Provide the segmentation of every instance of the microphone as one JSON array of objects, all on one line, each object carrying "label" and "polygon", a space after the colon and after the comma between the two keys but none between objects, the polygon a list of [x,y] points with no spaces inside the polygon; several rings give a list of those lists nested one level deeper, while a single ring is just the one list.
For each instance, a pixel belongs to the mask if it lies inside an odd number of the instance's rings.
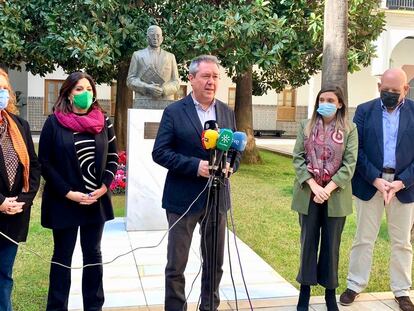
[{"label": "microphone", "polygon": [[233,139],[231,147],[230,146],[232,153],[230,163],[229,173],[228,176],[233,173],[233,169],[238,152],[240,152],[244,151],[247,143],[247,135],[243,132],[234,132],[233,137]]},{"label": "microphone", "polygon": [[233,139],[233,132],[229,129],[221,129],[219,135],[217,142],[216,149],[219,150],[213,166],[213,171],[217,171],[220,164],[222,160],[224,154],[226,154],[230,147],[232,143]]},{"label": "microphone", "polygon": [[205,121],[204,126],[204,130],[209,130],[209,129],[213,130],[218,131],[219,127],[218,126],[218,122],[217,124],[216,120],[207,120],[209,121]]},{"label": "microphone", "polygon": [[212,170],[214,161],[215,161],[215,150],[219,134],[217,131],[210,129],[202,131],[202,144],[203,148],[210,151],[209,166],[209,170]]}]

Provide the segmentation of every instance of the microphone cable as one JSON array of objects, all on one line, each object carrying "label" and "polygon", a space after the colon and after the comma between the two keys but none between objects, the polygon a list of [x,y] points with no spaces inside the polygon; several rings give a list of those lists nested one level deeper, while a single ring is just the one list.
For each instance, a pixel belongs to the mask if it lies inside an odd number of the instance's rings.
[{"label": "microphone cable", "polygon": [[192,202],[187,209],[173,224],[164,234],[161,239],[157,244],[148,246],[143,246],[137,247],[127,252],[119,254],[114,258],[112,260],[100,263],[96,263],[88,264],[76,267],[71,267],[55,261],[48,260],[44,258],[39,254],[31,249],[21,242],[17,242],[2,232],[0,230],[0,235],[2,236],[14,244],[21,247],[39,258],[42,261],[49,264],[54,264],[61,267],[72,270],[78,270],[83,269],[87,267],[102,266],[110,264],[114,262],[120,258],[130,254],[137,250],[144,249],[152,249],[158,247],[163,241],[167,235],[178,222],[187,215],[191,208],[194,204],[206,190],[211,182],[212,178],[213,177],[209,177],[208,181],[203,189]]},{"label": "microphone cable", "polygon": [[[251,300],[247,286],[244,275],[244,272],[238,247],[236,233],[236,228],[234,223],[233,210],[232,206],[230,204],[229,212],[230,210],[230,217],[233,233],[234,242],[236,250],[239,265],[243,283],[248,300],[250,308],[253,311],[253,308]],[[226,187],[225,186],[226,195],[230,193],[228,193],[228,188]],[[225,201],[225,206],[227,210],[227,201]],[[235,296],[236,300],[236,307],[237,305],[237,296]],[[234,291],[236,291],[234,284]],[[226,229],[229,230],[229,228]],[[230,256],[229,259],[230,261]]]},{"label": "microphone cable", "polygon": [[[200,266],[198,272],[192,282],[191,285],[190,289],[183,306],[183,311],[185,310],[185,307],[192,292],[194,285],[196,281],[200,275],[204,263],[202,253],[202,243],[200,243],[199,250],[200,254],[199,259],[200,257]],[[200,227],[199,232],[200,236],[204,237],[204,241],[205,251],[207,251],[206,246],[206,239],[205,241],[206,230],[210,213],[210,210],[206,208],[206,210],[202,219],[200,223]],[[213,181],[213,177],[212,175],[209,179],[208,183],[208,188],[210,189]],[[206,221],[205,228],[205,235],[203,236],[202,231],[204,221]],[[197,304],[196,310],[198,310],[201,298],[201,294],[200,292],[199,298]],[[210,190],[208,193],[207,200],[207,205],[210,200]]]}]

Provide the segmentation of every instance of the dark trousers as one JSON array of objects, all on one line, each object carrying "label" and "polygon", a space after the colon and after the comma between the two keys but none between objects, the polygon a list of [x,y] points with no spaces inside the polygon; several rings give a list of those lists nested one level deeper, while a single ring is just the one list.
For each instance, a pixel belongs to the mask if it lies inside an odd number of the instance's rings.
[{"label": "dark trousers", "polygon": [[[204,211],[195,214],[187,215],[176,224],[169,233],[168,239],[167,256],[168,261],[165,271],[165,310],[170,311],[182,311],[187,309],[185,290],[185,282],[184,273],[187,263],[193,234],[196,224],[199,223],[201,228],[201,245],[203,264],[202,268],[201,291],[201,301],[200,310],[210,310],[209,303],[210,283],[208,257],[209,259],[209,253],[212,249],[212,230],[211,221],[202,221],[204,217]],[[218,308],[220,302],[219,291],[219,285],[223,272],[222,268],[223,264],[226,223],[226,214],[219,214],[218,229],[218,241],[217,258],[216,281],[214,291],[214,311]],[[170,227],[174,224],[181,215],[167,212],[167,219]]]},{"label": "dark trousers", "polygon": [[[339,251],[342,231],[345,223],[346,217],[328,217],[327,203],[317,204],[311,199],[309,207],[308,215],[299,214],[299,220],[301,227],[301,244],[300,267],[297,280],[301,285],[314,285],[319,284],[328,289],[334,289],[338,287],[338,273]],[[318,254],[319,244],[320,242],[319,259]]]},{"label": "dark trousers", "polygon": [[18,246],[6,240],[1,237],[0,240],[0,311],[12,311],[11,296],[13,284],[12,274],[13,268]]},{"label": "dark trousers", "polygon": [[[48,299],[47,304],[47,311],[66,311],[68,307],[68,301],[71,282],[71,270],[57,265],[52,264],[50,270]],[[101,310],[104,302],[103,281],[103,269],[101,265],[83,269],[82,280],[82,285],[83,305],[85,311],[96,311]],[[101,241],[104,224],[90,224],[80,227],[80,239],[83,256],[83,264],[102,263],[101,246]],[[72,261],[72,256],[76,243],[78,227],[72,228],[53,230],[54,246],[54,251],[52,261],[58,262],[65,265],[70,266]]]}]

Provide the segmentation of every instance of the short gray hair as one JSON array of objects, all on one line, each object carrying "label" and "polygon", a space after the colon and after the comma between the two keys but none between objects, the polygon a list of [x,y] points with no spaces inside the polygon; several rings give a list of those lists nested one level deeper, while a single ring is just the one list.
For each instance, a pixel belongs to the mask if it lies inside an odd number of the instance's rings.
[{"label": "short gray hair", "polygon": [[216,56],[210,55],[202,55],[198,56],[191,61],[189,68],[189,74],[193,75],[194,76],[196,75],[199,69],[199,65],[203,62],[212,63],[216,64],[219,69],[220,67],[220,62]]}]

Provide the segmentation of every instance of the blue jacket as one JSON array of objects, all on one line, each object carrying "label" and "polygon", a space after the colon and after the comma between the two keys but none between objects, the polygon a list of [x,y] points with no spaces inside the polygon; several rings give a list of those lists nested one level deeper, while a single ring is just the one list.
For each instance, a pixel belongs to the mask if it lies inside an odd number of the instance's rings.
[{"label": "blue jacket", "polygon": [[[205,187],[208,179],[197,175],[200,160],[209,160],[209,152],[202,147],[201,138],[203,127],[200,121],[193,101],[190,94],[184,98],[168,106],[164,111],[155,142],[152,154],[154,161],[160,165],[168,169],[162,200],[162,207],[168,211],[182,215]],[[220,128],[228,128],[235,131],[235,120],[233,111],[225,104],[216,100],[216,120]],[[229,183],[227,179],[226,187],[222,187],[219,195],[220,201],[220,212],[225,212],[230,206],[230,194]],[[201,210],[205,207],[207,199],[207,190],[197,199],[191,208],[190,213],[194,213]]]},{"label": "blue jacket", "polygon": [[[377,190],[373,185],[374,179],[381,177],[384,157],[382,112],[381,102],[379,98],[367,102],[358,106],[354,118],[354,122],[357,126],[359,141],[358,159],[355,174],[352,181],[353,194],[362,200],[367,201],[373,197]],[[403,182],[406,188],[396,193],[398,200],[403,203],[409,203],[414,202],[414,150],[413,146],[414,134],[414,102],[405,98],[405,104],[401,107],[396,149],[396,166],[395,179]]]}]

